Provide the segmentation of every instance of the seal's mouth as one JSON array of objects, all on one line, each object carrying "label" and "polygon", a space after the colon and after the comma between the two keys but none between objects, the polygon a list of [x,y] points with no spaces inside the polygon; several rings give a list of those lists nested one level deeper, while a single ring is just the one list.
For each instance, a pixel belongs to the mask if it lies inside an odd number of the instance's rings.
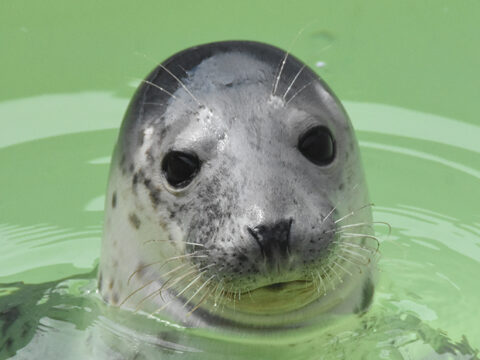
[{"label": "seal's mouth", "polygon": [[300,309],[315,300],[319,298],[319,294],[315,285],[312,281],[304,280],[292,280],[294,281],[280,282],[270,284],[250,290],[235,293],[233,292],[227,292],[223,295],[227,300],[227,306],[235,309],[235,311],[265,315],[284,313]]},{"label": "seal's mouth", "polygon": [[244,293],[251,292],[249,293],[255,292],[260,290],[267,291],[276,292],[280,292],[288,289],[295,288],[302,285],[305,286],[309,286],[307,285],[311,283],[311,281],[303,280],[295,280],[291,281],[281,282],[274,283],[259,287],[255,289],[249,291],[245,291]]}]

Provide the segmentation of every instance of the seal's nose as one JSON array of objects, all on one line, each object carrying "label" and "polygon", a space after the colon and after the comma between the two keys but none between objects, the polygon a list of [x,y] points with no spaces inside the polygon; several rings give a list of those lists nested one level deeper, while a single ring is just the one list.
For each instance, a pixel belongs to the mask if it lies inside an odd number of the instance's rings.
[{"label": "seal's nose", "polygon": [[289,254],[290,248],[290,236],[293,219],[291,218],[268,224],[260,224],[253,228],[247,227],[248,231],[252,237],[256,240],[265,259],[272,265],[279,262],[281,260],[286,259]]}]

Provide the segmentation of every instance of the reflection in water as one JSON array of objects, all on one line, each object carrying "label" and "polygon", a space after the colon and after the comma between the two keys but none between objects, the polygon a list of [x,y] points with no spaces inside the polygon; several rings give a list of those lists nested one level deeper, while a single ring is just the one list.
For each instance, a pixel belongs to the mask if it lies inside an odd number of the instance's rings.
[{"label": "reflection in water", "polygon": [[102,359],[119,357],[123,359],[148,358],[195,359],[241,359],[250,358],[273,359],[318,359],[385,358],[392,359],[436,357],[443,354],[468,359],[475,359],[478,352],[471,346],[466,336],[462,336],[458,342],[453,341],[443,331],[429,326],[427,322],[436,318],[436,314],[430,309],[416,301],[408,300],[395,301],[396,296],[392,294],[388,297],[381,293],[378,302],[371,312],[359,320],[351,321],[333,329],[311,329],[308,335],[297,336],[285,333],[257,338],[250,342],[248,335],[242,340],[240,335],[217,334],[213,331],[194,331],[154,319],[142,314],[134,314],[117,309],[107,308],[95,293],[95,270],[90,273],[76,276],[69,279],[35,285],[27,285],[22,283],[2,284],[2,291],[6,294],[0,298],[2,339],[0,358],[31,359],[40,354],[47,359]]}]

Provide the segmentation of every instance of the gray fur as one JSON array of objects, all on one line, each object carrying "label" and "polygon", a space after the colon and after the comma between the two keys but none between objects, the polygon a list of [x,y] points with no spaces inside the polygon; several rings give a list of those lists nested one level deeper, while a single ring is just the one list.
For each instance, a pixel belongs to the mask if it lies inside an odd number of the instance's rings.
[{"label": "gray fur", "polygon": [[[223,324],[250,326],[290,326],[311,320],[312,316],[333,309],[350,312],[362,305],[363,282],[370,281],[370,271],[337,258],[339,237],[335,221],[353,212],[341,225],[371,222],[370,209],[357,210],[369,202],[357,144],[348,118],[339,102],[328,87],[308,68],[302,69],[302,63],[290,56],[279,74],[284,52],[263,44],[243,42],[229,42],[207,45],[189,50],[207,53],[190,68],[181,65],[186,56],[167,60],[164,65],[170,72],[158,67],[138,89],[125,118],[113,160],[108,193],[113,206],[107,208],[100,269],[103,284],[113,283],[112,287],[102,286],[101,293],[109,303],[123,302],[121,306],[153,312],[164,307],[163,315],[185,324],[204,326]],[[191,293],[209,279],[208,287],[228,286],[230,292],[246,293],[260,287],[302,279],[308,279],[320,269],[332,266],[336,261],[348,270],[340,276],[331,272],[323,277],[330,291],[307,306],[278,317],[212,309],[213,299],[208,300],[191,316],[186,316],[199,299],[184,306]],[[335,139],[336,157],[332,164],[322,167],[310,163],[297,148],[299,138],[307,129],[318,125],[328,126]],[[171,150],[195,152],[201,161],[200,172],[186,188],[177,191],[167,183],[161,167],[162,158]],[[291,223],[283,259],[277,252],[267,262],[260,243],[247,230],[262,224],[274,224],[282,221]],[[178,282],[183,286],[169,288],[164,284],[174,282],[176,277],[162,276],[184,263],[204,271],[184,296],[177,296],[198,273]],[[190,259],[175,261],[167,259],[193,253]],[[148,296],[163,287],[162,296]],[[369,233],[368,226],[353,230]],[[272,94],[277,76],[280,81]],[[179,78],[188,91],[174,78]]]}]

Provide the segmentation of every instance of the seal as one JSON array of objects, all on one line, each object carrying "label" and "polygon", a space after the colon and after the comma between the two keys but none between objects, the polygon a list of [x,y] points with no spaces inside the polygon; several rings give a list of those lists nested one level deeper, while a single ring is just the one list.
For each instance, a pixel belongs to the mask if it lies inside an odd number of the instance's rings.
[{"label": "seal", "polygon": [[318,321],[324,314],[363,313],[372,301],[375,256],[378,242],[373,234],[371,210],[357,142],[349,119],[338,99],[316,73],[287,52],[266,44],[247,41],[226,41],[196,46],[177,53],[156,67],[139,86],[126,112],[112,160],[106,202],[104,232],[98,280],[99,293],[109,304],[158,316],[188,326],[263,329],[297,327]]}]

